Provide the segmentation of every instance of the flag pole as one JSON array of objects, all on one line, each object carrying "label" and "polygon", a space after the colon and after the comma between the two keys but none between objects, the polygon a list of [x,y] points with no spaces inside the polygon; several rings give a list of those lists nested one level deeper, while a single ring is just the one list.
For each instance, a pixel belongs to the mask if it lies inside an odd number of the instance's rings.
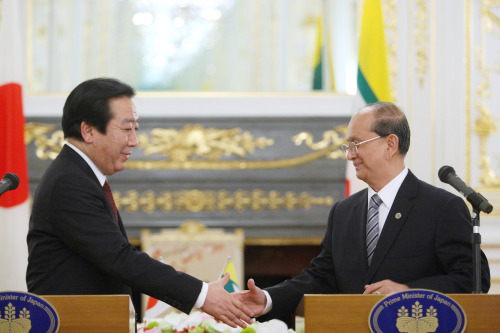
[{"label": "flag pole", "polygon": [[224,274],[225,269],[226,270],[228,264],[231,259],[231,256],[228,256],[224,265],[223,266],[221,273],[219,275],[219,279],[223,278]]}]

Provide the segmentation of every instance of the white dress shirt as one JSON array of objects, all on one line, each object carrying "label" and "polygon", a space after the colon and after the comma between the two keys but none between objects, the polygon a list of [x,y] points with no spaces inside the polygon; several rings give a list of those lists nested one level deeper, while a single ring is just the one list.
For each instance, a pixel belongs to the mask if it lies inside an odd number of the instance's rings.
[{"label": "white dress shirt", "polygon": [[[379,235],[381,233],[390,210],[397,194],[397,193],[408,173],[408,169],[405,167],[401,173],[394,178],[378,192],[379,197],[383,200],[379,208]],[[370,199],[376,192],[370,187],[368,187],[368,210]]]}]

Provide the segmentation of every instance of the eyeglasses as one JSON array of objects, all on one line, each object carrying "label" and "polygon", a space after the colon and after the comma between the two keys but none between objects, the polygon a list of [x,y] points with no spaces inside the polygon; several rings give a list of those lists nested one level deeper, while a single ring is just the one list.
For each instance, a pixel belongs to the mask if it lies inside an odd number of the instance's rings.
[{"label": "eyeglasses", "polygon": [[358,146],[360,146],[360,145],[374,140],[382,137],[383,136],[380,136],[370,139],[357,143],[352,142],[348,142],[348,144],[343,144],[341,148],[343,152],[347,154],[349,151],[354,154],[357,154],[358,152]]}]

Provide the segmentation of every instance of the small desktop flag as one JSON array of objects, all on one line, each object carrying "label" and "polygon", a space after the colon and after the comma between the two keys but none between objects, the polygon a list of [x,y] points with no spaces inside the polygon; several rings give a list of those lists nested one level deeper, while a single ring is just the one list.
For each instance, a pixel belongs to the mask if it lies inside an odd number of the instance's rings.
[{"label": "small desktop flag", "polygon": [[150,296],[147,296],[147,304],[146,309],[144,314],[144,318],[156,318],[163,317],[173,310],[173,308],[168,304],[158,300]]},{"label": "small desktop flag", "polygon": [[238,281],[234,265],[231,259],[231,257],[228,257],[226,264],[221,274],[221,279],[226,273],[230,273],[230,278],[229,282],[225,285],[224,289],[230,293],[235,292],[240,290],[238,286]]}]

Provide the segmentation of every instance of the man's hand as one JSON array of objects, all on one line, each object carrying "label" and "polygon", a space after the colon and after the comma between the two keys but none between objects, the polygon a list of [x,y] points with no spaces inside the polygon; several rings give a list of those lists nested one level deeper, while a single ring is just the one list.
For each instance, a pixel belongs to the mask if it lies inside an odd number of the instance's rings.
[{"label": "man's hand", "polygon": [[204,304],[201,308],[203,311],[211,315],[216,319],[234,328],[238,326],[245,328],[247,323],[251,323],[252,321],[253,312],[244,304],[225,290],[224,287],[230,279],[230,276],[227,272],[222,279],[209,283],[207,296]]},{"label": "man's hand", "polygon": [[239,300],[245,305],[253,312],[255,316],[260,316],[265,309],[267,303],[267,299],[263,291],[255,285],[254,279],[249,279],[247,285],[249,290],[233,293],[232,295]]},{"label": "man's hand", "polygon": [[387,280],[380,281],[372,284],[368,285],[365,286],[365,290],[363,294],[389,294],[391,293],[406,290],[411,288],[407,286],[402,284],[397,283],[387,279]]}]

